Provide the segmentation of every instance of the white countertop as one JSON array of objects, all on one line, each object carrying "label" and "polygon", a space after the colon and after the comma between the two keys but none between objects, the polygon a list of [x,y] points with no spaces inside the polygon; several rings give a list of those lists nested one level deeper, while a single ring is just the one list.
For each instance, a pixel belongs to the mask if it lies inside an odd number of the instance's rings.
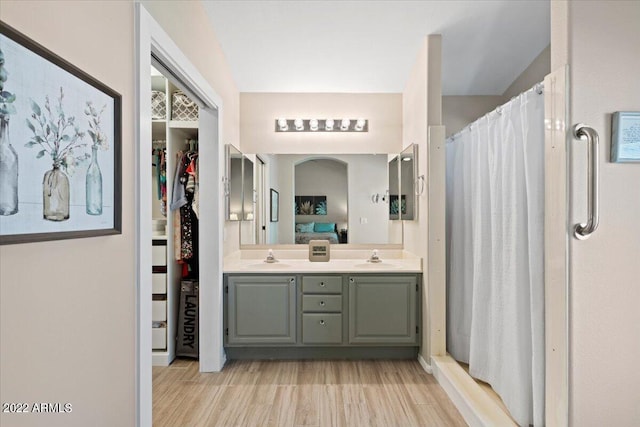
[{"label": "white countertop", "polygon": [[383,262],[377,263],[366,262],[372,251],[360,250],[331,252],[332,259],[327,262],[309,262],[308,257],[308,251],[282,251],[274,250],[274,254],[278,262],[274,263],[263,262],[268,251],[243,251],[224,258],[223,273],[287,273],[291,274],[300,273],[422,273],[422,262],[421,258],[400,250],[379,251],[379,255]]}]

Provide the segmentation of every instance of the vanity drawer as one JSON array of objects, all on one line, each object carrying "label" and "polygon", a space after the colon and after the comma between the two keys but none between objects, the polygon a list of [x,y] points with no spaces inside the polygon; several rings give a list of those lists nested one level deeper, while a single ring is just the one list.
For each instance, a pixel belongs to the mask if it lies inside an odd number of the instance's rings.
[{"label": "vanity drawer", "polygon": [[302,340],[304,344],[338,344],[342,343],[342,314],[302,314]]},{"label": "vanity drawer", "polygon": [[331,294],[342,293],[342,276],[304,276],[302,279],[302,288],[304,293],[326,293]]},{"label": "vanity drawer", "polygon": [[303,295],[303,302],[302,307],[304,312],[342,312],[342,295]]}]

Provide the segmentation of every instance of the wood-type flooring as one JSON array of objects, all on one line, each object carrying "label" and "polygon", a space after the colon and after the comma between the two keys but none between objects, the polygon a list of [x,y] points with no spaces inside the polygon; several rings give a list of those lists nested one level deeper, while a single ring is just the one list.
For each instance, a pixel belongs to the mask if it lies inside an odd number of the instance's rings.
[{"label": "wood-type flooring", "polygon": [[366,426],[395,427],[425,426],[438,427],[466,426],[464,420],[433,376],[426,373],[416,360],[265,361],[229,361],[221,373],[198,373],[198,362],[178,359],[168,367],[153,367],[153,427],[244,426],[285,427],[290,426],[340,426],[349,427]]}]

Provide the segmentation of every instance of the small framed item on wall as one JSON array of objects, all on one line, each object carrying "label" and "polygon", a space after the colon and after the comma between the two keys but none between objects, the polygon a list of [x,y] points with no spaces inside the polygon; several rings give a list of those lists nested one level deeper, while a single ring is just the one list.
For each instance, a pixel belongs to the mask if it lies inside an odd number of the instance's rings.
[{"label": "small framed item on wall", "polygon": [[640,112],[615,112],[612,116],[611,161],[616,163],[627,162],[640,162]]},{"label": "small framed item on wall", "polygon": [[278,222],[279,218],[279,194],[276,190],[272,189],[270,189],[270,196],[271,200],[270,207],[270,221],[273,222]]},{"label": "small framed item on wall", "polygon": [[121,95],[16,30],[0,21],[0,244],[9,244],[121,234]]}]

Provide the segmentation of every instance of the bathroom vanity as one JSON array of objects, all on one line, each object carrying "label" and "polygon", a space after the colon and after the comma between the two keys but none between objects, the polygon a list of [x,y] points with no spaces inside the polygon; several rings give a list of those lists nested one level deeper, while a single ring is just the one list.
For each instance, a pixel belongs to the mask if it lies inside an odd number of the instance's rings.
[{"label": "bathroom vanity", "polygon": [[225,262],[224,287],[224,308],[225,348],[229,359],[252,358],[402,358],[415,357],[420,344],[421,306],[421,264],[420,259],[406,256],[368,264],[364,257],[336,259],[323,263],[316,263],[303,259],[281,259],[278,263],[268,264],[259,259],[235,259]]}]

